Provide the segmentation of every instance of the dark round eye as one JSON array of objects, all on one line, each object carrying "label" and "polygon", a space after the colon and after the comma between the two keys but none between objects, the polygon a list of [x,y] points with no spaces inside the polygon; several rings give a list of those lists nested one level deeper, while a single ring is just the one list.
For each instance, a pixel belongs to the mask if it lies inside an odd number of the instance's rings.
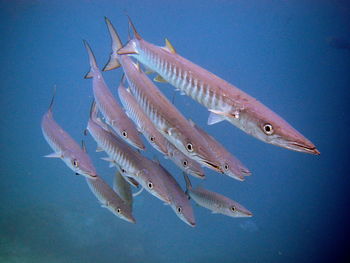
[{"label": "dark round eye", "polygon": [[120,214],[121,213],[121,209],[119,208],[117,208],[117,213]]},{"label": "dark round eye", "polygon": [[272,125],[268,123],[266,124],[264,124],[263,129],[265,134],[270,135],[272,135],[274,131]]},{"label": "dark round eye", "polygon": [[148,184],[148,188],[151,189],[153,188],[153,183],[149,181]]},{"label": "dark round eye", "polygon": [[123,137],[127,138],[128,135],[126,131],[123,131],[122,134]]},{"label": "dark round eye", "polygon": [[152,135],[150,138],[151,143],[152,142],[156,141],[155,140],[155,139]]},{"label": "dark round eye", "polygon": [[183,163],[182,163],[184,167],[187,167],[188,165],[188,161],[187,160],[183,160]]},{"label": "dark round eye", "polygon": [[181,207],[177,207],[177,211],[178,213],[182,213],[182,208]]},{"label": "dark round eye", "polygon": [[229,165],[227,164],[225,164],[224,167],[225,170],[228,170],[229,169]]},{"label": "dark round eye", "polygon": [[189,142],[186,146],[186,147],[189,152],[193,152],[193,145],[190,143]]},{"label": "dark round eye", "polygon": [[75,159],[73,159],[72,162],[73,166],[77,168],[78,166],[78,161]]},{"label": "dark round eye", "polygon": [[127,171],[123,169],[122,170],[121,168],[121,172],[124,173]]},{"label": "dark round eye", "polygon": [[237,209],[233,206],[230,208],[232,212],[235,212],[236,210]]}]

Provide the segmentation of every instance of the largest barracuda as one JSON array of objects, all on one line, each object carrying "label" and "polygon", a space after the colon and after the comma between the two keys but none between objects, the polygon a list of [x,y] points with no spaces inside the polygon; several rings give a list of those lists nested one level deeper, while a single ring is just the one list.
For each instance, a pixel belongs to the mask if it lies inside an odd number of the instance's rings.
[{"label": "largest barracuda", "polygon": [[320,154],[314,144],[308,140],[283,119],[260,102],[231,84],[199,66],[180,56],[166,39],[166,47],[156,46],[143,40],[129,19],[129,21],[134,33],[134,38],[129,41],[125,46],[118,51],[118,55],[130,55],[146,66],[150,69],[156,72],[166,81],[207,108],[210,112],[208,124],[213,124],[221,121],[226,120],[233,124],[247,133],[265,142],[296,151],[314,154]]}]

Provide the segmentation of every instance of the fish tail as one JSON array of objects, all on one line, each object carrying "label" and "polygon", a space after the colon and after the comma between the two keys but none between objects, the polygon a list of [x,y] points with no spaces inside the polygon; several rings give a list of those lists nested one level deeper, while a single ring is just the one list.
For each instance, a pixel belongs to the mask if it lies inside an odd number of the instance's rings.
[{"label": "fish tail", "polygon": [[143,39],[142,38],[138,32],[137,31],[130,17],[127,15],[129,23],[129,25],[131,28],[133,32],[135,38],[139,40]]},{"label": "fish tail", "polygon": [[112,51],[108,62],[103,69],[103,71],[108,71],[117,68],[121,66],[118,60],[117,55],[117,51],[123,47],[122,43],[118,34],[111,22],[107,17],[105,17],[105,21],[107,25],[111,38],[112,42]]},{"label": "fish tail", "polygon": [[93,77],[94,73],[95,72],[99,69],[98,68],[95,57],[87,41],[83,40],[85,47],[88,53],[90,66],[90,71],[86,74],[84,78],[86,79],[91,78]]}]

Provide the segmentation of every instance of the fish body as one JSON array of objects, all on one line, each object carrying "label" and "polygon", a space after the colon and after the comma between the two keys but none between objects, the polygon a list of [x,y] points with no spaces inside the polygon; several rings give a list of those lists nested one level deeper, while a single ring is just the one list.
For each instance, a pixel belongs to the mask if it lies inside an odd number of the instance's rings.
[{"label": "fish body", "polygon": [[[221,172],[218,166],[215,162],[215,157],[209,149],[205,139],[193,128],[185,118],[157,88],[153,83],[131,59],[127,56],[115,56],[115,55],[119,47],[115,44],[121,41],[113,41],[113,35],[111,32],[112,40],[112,49],[113,51],[109,62],[105,68],[113,68],[113,65],[117,64],[121,64],[125,73],[125,75],[129,83],[129,88],[142,109],[152,122],[159,132],[182,152],[189,157],[197,161],[202,165],[217,171]],[[116,32],[108,20],[106,20],[109,31],[114,33],[116,37]]]},{"label": "fish body", "polygon": [[118,89],[118,93],[121,101],[125,109],[127,114],[134,122],[140,131],[145,137],[153,147],[163,154],[185,172],[199,178],[203,179],[204,175],[203,171],[198,163],[185,155],[180,151],[165,138],[155,127],[148,117],[143,111],[129,90],[127,89],[121,84]]},{"label": "fish body", "polygon": [[100,201],[101,205],[111,211],[113,214],[122,219],[132,223],[136,223],[136,221],[133,217],[131,207],[105,182],[99,177],[94,180],[90,179],[86,179],[88,185],[90,189],[99,201]]},{"label": "fish body", "polygon": [[191,199],[199,205],[210,210],[214,213],[218,213],[232,217],[251,217],[252,213],[244,207],[235,201],[218,193],[210,191],[200,187],[192,188],[189,178],[185,175],[184,175],[186,183],[187,194],[189,195]]},{"label": "fish body", "polygon": [[128,42],[125,46],[116,52],[120,55],[129,55],[133,57],[150,69],[158,73],[161,80],[168,82],[183,93],[189,96],[207,108],[210,112],[208,120],[208,124],[213,124],[224,120],[228,121],[245,132],[265,142],[296,151],[314,154],[320,154],[314,144],[302,135],[283,119],[267,107],[257,100],[228,82],[177,54],[175,50],[167,40],[165,47],[156,46],[144,40],[137,32],[131,22],[135,37]]},{"label": "fish body", "polygon": [[112,127],[115,132],[123,139],[131,145],[139,149],[144,150],[145,148],[137,130],[135,126],[132,122],[127,116],[121,107],[117,102],[105,82],[101,72],[98,67],[93,53],[88,43],[84,41],[84,43],[88,53],[90,62],[90,72],[86,76],[86,78],[92,78],[93,86],[93,91],[94,97],[99,109],[104,117],[108,125]]},{"label": "fish body", "polygon": [[149,192],[164,202],[169,203],[169,199],[163,185],[161,175],[156,172],[152,166],[152,162],[135,150],[133,149],[113,133],[103,128],[102,122],[97,117],[97,108],[95,103],[93,103],[91,108],[90,117],[88,123],[87,129],[97,143],[99,148],[106,152],[108,156],[108,160],[111,162],[115,162],[120,168],[124,170],[127,175],[135,179],[143,187]]},{"label": "fish body", "polygon": [[153,124],[147,116],[142,110],[133,96],[129,90],[125,88],[123,84],[121,83],[118,90],[119,97],[123,105],[127,115],[133,120],[136,125],[138,129],[144,136],[149,143],[157,150],[163,154],[167,156],[167,150],[166,145],[167,139],[155,128]]},{"label": "fish body", "polygon": [[58,158],[62,159],[67,166],[77,174],[83,175],[91,179],[95,179],[97,176],[96,170],[92,163],[91,159],[85,151],[74,141],[72,137],[57,124],[53,117],[52,108],[54,99],[54,95],[48,110],[44,115],[42,119],[41,126],[42,131],[45,139],[50,146],[54,152],[51,154],[44,156],[51,158]]}]

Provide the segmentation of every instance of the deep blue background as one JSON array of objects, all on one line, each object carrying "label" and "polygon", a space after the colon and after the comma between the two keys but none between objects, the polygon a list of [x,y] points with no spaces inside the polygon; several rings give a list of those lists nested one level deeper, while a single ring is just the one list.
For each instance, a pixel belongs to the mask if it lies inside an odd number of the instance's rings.
[{"label": "deep blue background", "polygon": [[[0,262],[224,262],[339,262],[345,258],[348,246],[349,172],[349,148],[350,122],[348,105],[350,100],[350,50],[338,49],[329,43],[332,38],[350,39],[350,6],[347,1],[279,1],[275,0],[203,1],[5,1],[0,2],[1,97],[0,179]],[[255,214],[251,219],[235,219],[219,215],[213,215],[207,210],[194,206],[197,223],[196,228],[190,228],[177,218],[172,210],[145,192],[136,198],[134,207],[137,224],[133,225],[118,219],[99,205],[82,178],[75,175],[59,160],[41,158],[51,152],[41,133],[40,121],[50,102],[53,85],[57,85],[54,115],[58,123],[77,140],[82,140],[92,96],[91,81],[82,79],[88,68],[87,55],[81,39],[88,40],[101,67],[107,62],[110,50],[110,40],[103,18],[108,15],[125,42],[127,38],[127,20],[123,12],[128,11],[141,35],[148,41],[163,46],[165,37],[169,38],[180,54],[232,83],[264,103],[283,117],[315,144],[321,152],[320,157],[290,151],[263,143],[245,134],[226,122],[211,126],[206,125],[208,114],[206,109],[189,98],[176,93],[175,104],[187,117],[192,119],[221,142],[253,171],[253,175],[244,182],[239,182],[207,170],[207,179],[203,182],[193,178],[192,183],[224,194],[241,203]],[[86,139],[89,152],[99,172],[110,183],[113,173],[100,158],[103,154],[94,152],[95,143],[89,135]],[[152,149],[146,154],[150,157],[157,156],[183,186],[182,174],[175,166],[162,158]],[[104,74],[112,90],[118,85],[121,74],[121,69]],[[173,88],[163,84],[158,84],[169,99],[174,95]]]}]

